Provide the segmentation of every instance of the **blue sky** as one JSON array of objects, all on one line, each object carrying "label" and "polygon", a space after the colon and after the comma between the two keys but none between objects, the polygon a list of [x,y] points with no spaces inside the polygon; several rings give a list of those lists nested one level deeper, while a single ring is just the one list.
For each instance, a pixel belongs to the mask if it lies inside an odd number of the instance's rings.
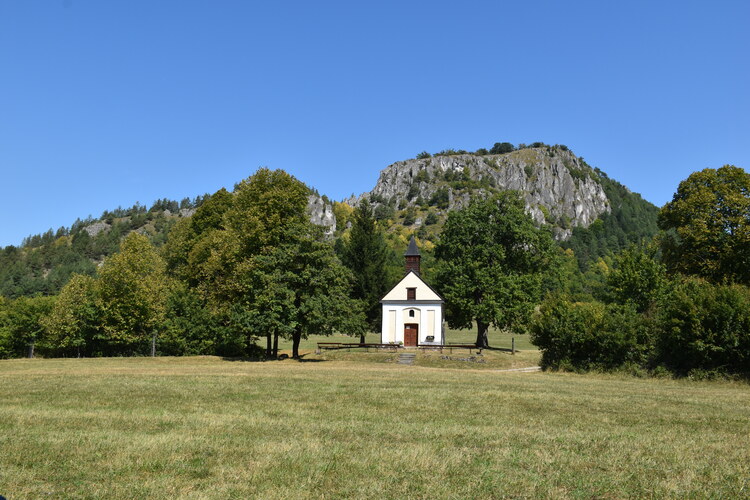
[{"label": "blue sky", "polygon": [[161,0],[0,0],[0,167],[3,189],[0,198],[0,245],[19,244],[23,237],[138,201],[149,206],[157,198],[181,199],[232,186],[262,166],[284,169],[335,200],[372,189],[380,170],[396,161],[447,148],[474,150],[501,141],[561,143],[660,207],[670,200],[679,182],[694,171],[730,163],[750,170],[750,1],[569,2],[439,2],[284,2]]}]

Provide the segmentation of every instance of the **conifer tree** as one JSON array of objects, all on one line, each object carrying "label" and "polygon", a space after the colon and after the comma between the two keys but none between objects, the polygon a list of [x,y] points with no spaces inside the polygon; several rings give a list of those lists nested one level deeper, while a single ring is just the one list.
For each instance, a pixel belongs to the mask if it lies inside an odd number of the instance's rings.
[{"label": "conifer tree", "polygon": [[[364,199],[354,211],[352,227],[348,242],[344,246],[341,253],[342,262],[352,271],[354,278],[353,297],[362,301],[365,312],[368,331],[373,332],[380,331],[380,301],[387,291],[390,281],[388,266],[391,251],[386,243],[383,231],[376,222],[372,208],[368,200]],[[360,340],[364,343],[364,333]]]}]

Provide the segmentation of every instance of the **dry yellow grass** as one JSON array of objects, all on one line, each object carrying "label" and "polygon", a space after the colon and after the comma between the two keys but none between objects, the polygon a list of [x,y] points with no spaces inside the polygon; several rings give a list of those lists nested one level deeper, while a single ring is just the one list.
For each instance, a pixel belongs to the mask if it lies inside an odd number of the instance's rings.
[{"label": "dry yellow grass", "polygon": [[621,376],[536,373],[525,374],[399,366],[394,364],[345,361],[297,362],[242,362],[203,358],[18,360],[0,362],[0,493],[9,498],[249,498],[478,498],[521,497],[545,498],[708,497],[749,497],[750,483],[750,391],[746,384],[626,378]]}]

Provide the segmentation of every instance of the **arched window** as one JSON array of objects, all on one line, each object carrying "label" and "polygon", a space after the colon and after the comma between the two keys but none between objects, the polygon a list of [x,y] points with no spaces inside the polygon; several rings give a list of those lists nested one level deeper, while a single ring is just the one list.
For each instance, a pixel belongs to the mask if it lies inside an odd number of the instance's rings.
[{"label": "arched window", "polygon": [[409,317],[414,317],[415,315],[415,311],[413,310],[409,310]]}]

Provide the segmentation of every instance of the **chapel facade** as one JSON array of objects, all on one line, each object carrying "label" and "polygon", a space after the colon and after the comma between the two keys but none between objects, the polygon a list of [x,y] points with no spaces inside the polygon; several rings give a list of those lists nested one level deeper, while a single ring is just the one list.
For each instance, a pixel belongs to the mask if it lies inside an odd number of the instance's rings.
[{"label": "chapel facade", "polygon": [[382,311],[381,343],[401,344],[407,347],[429,344],[445,344],[444,325],[444,301],[441,296],[430,287],[420,276],[420,265],[421,255],[418,249],[414,236],[412,236],[405,254],[405,277],[385,295],[381,301]]}]

